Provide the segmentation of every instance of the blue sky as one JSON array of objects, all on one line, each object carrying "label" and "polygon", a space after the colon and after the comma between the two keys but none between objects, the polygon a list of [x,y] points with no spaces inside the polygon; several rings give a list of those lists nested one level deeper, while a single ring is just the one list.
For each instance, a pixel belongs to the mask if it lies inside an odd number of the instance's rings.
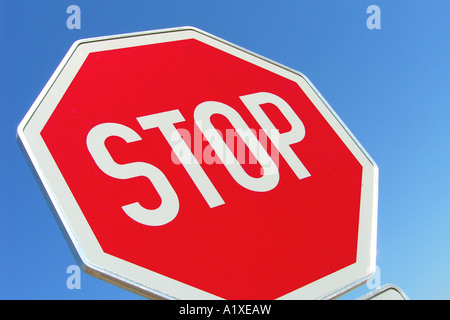
[{"label": "blue sky", "polygon": [[[450,147],[450,65],[450,2],[446,0],[350,1],[327,0],[311,1],[126,1],[109,0],[83,1],[14,1],[0,0],[0,168],[0,200],[2,204],[0,228],[0,299],[141,299],[137,295],[82,273],[80,289],[69,290],[65,284],[69,274],[65,272],[75,261],[15,140],[17,126],[28,110],[74,41],[83,38],[190,25],[201,29],[305,74],[316,87],[375,161],[380,169],[377,258],[379,284],[395,283],[412,299],[450,299]],[[81,8],[81,29],[68,29],[66,8],[73,3]],[[370,15],[366,11],[369,5],[377,5],[381,10],[381,29],[368,29],[366,22]],[[341,299],[354,299],[372,290],[366,284],[344,295]]]}]

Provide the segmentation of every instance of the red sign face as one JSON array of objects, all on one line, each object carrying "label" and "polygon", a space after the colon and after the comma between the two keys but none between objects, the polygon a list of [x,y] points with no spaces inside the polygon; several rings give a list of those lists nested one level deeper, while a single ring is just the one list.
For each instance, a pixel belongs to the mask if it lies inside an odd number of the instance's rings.
[{"label": "red sign face", "polygon": [[345,141],[298,82],[198,39],[188,38],[89,52],[40,131],[41,137],[103,253],[136,266],[221,298],[230,299],[275,299],[286,295],[357,263],[362,200],[363,165]]}]

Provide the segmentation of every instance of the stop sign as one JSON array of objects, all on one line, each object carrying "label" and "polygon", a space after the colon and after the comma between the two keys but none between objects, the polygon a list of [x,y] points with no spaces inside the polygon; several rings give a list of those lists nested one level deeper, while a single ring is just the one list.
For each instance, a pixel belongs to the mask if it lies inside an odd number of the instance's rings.
[{"label": "stop sign", "polygon": [[82,40],[74,44],[18,128],[18,138],[53,208],[54,213],[81,266],[88,273],[151,298],[188,299],[270,299],[331,298],[367,280],[375,271],[375,250],[378,172],[376,165],[308,80],[301,74],[195,28],[188,27]]}]

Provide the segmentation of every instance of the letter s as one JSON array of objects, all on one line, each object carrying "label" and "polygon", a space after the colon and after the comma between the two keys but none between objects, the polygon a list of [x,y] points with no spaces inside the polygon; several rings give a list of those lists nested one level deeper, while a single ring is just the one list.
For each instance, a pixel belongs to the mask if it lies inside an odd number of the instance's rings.
[{"label": "letter s", "polygon": [[134,220],[142,224],[150,226],[160,226],[168,223],[174,219],[178,213],[179,209],[179,201],[176,193],[164,174],[161,170],[150,164],[143,162],[136,162],[124,164],[118,164],[112,158],[105,145],[106,139],[110,137],[115,136],[122,138],[128,143],[141,140],[141,137],[133,130],[123,125],[115,123],[104,123],[96,126],[90,130],[87,136],[87,146],[90,153],[98,167],[106,174],[117,179],[129,179],[135,177],[142,176],[146,177],[151,181],[161,198],[161,205],[157,208],[152,210],[144,208],[137,202],[122,206],[122,208],[127,215]]}]

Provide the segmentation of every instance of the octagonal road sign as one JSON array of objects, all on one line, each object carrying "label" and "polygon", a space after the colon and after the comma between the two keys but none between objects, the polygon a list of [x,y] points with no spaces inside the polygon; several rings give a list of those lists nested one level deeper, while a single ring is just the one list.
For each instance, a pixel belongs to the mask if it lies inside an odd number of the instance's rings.
[{"label": "octagonal road sign", "polygon": [[54,214],[80,265],[87,273],[151,298],[189,299],[326,299],[334,297],[368,279],[375,270],[376,229],[378,173],[375,163],[304,75],[195,28],[178,28],[82,40],[75,42],[19,126],[18,139],[53,210]]},{"label": "octagonal road sign", "polygon": [[386,284],[376,289],[357,299],[358,300],[409,300],[408,296],[406,295],[402,289],[397,286],[393,284]]}]

